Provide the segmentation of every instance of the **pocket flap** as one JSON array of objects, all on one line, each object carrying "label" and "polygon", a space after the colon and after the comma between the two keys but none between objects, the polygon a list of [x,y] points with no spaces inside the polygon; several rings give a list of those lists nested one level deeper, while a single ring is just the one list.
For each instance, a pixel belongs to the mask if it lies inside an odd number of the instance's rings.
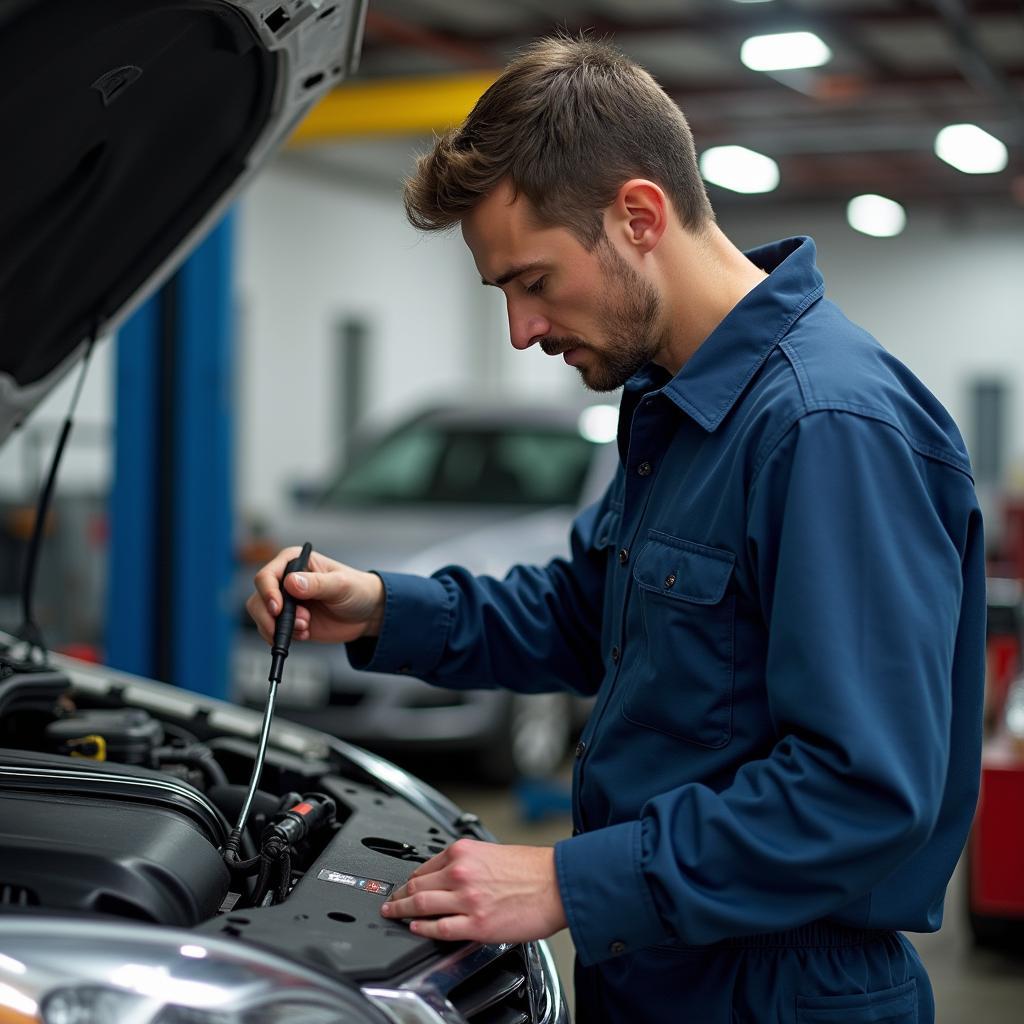
[{"label": "pocket flap", "polygon": [[634,564],[633,577],[642,588],[674,598],[700,604],[714,604],[722,600],[735,563],[735,555],[728,551],[709,547],[650,530],[649,538],[644,544]]}]

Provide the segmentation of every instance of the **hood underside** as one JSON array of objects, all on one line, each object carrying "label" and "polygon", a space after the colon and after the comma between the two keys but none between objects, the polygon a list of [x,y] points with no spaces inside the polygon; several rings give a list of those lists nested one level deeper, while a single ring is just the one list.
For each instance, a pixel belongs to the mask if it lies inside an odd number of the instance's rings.
[{"label": "hood underside", "polygon": [[0,0],[0,132],[5,156],[0,165],[0,439],[61,377],[85,338],[111,329],[185,258],[246,177],[269,154],[316,99],[350,69],[358,48],[364,2],[227,2],[219,0]]}]

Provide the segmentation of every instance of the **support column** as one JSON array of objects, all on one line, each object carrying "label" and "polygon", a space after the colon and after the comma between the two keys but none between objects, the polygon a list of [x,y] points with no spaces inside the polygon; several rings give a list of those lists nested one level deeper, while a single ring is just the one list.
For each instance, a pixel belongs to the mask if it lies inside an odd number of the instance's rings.
[{"label": "support column", "polygon": [[235,566],[233,536],[233,336],[231,269],[233,228],[230,215],[213,231],[170,282],[125,324],[118,337],[115,433],[115,478],[111,496],[111,525],[107,623],[107,657],[110,665],[219,697],[229,695],[230,648],[237,612],[232,605]]}]

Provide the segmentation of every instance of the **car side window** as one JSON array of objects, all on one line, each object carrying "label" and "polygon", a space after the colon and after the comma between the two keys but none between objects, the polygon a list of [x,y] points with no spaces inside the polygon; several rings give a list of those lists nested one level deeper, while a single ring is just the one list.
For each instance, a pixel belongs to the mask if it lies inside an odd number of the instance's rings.
[{"label": "car side window", "polygon": [[533,432],[506,434],[497,438],[492,459],[506,473],[518,479],[522,501],[540,504],[578,505],[583,482],[595,451],[595,444],[578,435]]},{"label": "car side window", "polygon": [[393,435],[363,453],[342,475],[324,496],[324,504],[330,506],[357,504],[422,501],[435,476],[446,439],[438,431],[426,429],[414,429]]},{"label": "car side window", "polygon": [[363,450],[325,493],[321,504],[328,507],[376,504],[443,504],[543,506],[560,505],[577,506],[598,445],[573,431],[516,427],[443,427],[420,423],[392,434]]}]

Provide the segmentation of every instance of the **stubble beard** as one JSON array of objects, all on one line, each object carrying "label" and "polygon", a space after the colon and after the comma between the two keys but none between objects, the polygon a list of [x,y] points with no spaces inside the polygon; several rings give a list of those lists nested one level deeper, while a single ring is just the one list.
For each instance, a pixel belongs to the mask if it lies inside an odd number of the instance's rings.
[{"label": "stubble beard", "polygon": [[599,307],[598,318],[604,329],[604,343],[599,350],[581,338],[543,338],[539,344],[548,355],[556,355],[571,348],[584,348],[589,354],[587,365],[578,367],[582,382],[587,389],[596,392],[608,392],[616,390],[654,358],[660,346],[657,334],[661,303],[655,288],[636,271],[605,238],[598,245],[598,258],[602,271],[606,294]]}]

